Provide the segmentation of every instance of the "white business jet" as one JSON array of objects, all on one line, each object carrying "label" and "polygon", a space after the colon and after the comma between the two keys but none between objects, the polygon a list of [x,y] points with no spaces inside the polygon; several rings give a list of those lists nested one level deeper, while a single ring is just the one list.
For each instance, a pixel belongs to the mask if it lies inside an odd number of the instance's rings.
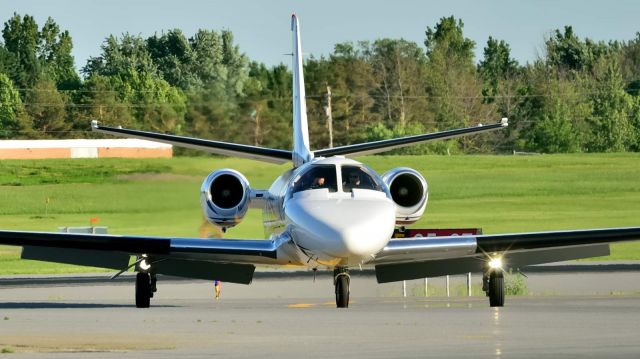
[{"label": "white business jet", "polygon": [[[347,157],[373,154],[419,143],[497,130],[507,126],[507,119],[494,124],[318,150],[310,150],[298,18],[293,14],[291,21],[293,36],[293,150],[274,149],[103,126],[94,121],[91,126],[94,131],[121,136],[151,140],[220,154],[276,163],[292,162],[292,167],[279,176],[268,190],[252,189],[243,174],[231,169],[216,170],[207,176],[201,187],[201,203],[204,214],[210,222],[225,229],[237,225],[250,208],[262,208],[264,217],[264,226],[270,238],[257,240],[144,237],[139,236],[0,231],[0,244],[24,246],[22,258],[96,266],[122,270],[117,275],[133,267],[136,271],[135,302],[137,307],[148,308],[156,288],[156,275],[161,274],[247,284],[251,283],[256,265],[301,267],[333,270],[337,308],[349,307],[349,269],[355,267],[373,267],[380,283],[471,272],[483,272],[483,287],[492,306],[504,306],[504,269],[609,254],[609,242],[640,240],[640,227],[491,235],[470,235],[415,239],[392,239],[394,228],[416,222],[423,214],[428,200],[428,187],[425,178],[418,171],[403,167],[392,169],[381,176],[367,166]],[[136,259],[129,265],[132,255]]]}]

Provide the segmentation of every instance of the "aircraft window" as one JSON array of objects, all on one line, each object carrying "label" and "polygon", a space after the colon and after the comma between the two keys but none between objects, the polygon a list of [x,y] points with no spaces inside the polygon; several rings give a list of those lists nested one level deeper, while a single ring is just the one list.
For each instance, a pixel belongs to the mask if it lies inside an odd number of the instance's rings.
[{"label": "aircraft window", "polygon": [[327,188],[331,192],[337,192],[337,182],[336,169],[334,165],[315,165],[305,173],[301,174],[294,184],[292,192],[293,193],[306,190]]},{"label": "aircraft window", "polygon": [[355,166],[341,166],[342,182],[343,192],[350,192],[354,188],[382,191],[382,186],[375,180],[373,176],[369,174],[366,170],[361,167]]}]

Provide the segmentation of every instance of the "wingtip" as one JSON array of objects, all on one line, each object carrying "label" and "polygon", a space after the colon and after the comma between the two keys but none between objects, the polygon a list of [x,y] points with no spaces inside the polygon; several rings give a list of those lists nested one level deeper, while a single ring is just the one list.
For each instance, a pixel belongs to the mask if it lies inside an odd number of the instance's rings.
[{"label": "wingtip", "polygon": [[502,127],[508,127],[508,118],[504,117],[503,119],[502,117],[500,124],[501,122]]},{"label": "wingtip", "polygon": [[98,121],[96,120],[92,120],[91,122],[91,126],[92,130],[97,129],[98,127]]}]

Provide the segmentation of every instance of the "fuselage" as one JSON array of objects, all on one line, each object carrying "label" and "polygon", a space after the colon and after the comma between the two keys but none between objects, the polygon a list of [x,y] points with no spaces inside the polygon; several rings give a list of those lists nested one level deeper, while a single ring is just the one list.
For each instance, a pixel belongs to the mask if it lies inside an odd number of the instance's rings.
[{"label": "fuselage", "polygon": [[342,157],[314,159],[284,173],[270,187],[264,208],[264,225],[267,236],[273,238],[284,233],[288,234],[299,251],[299,263],[291,263],[313,267],[324,266],[328,267],[357,265],[372,259],[374,255],[384,248],[392,236],[396,221],[395,216],[396,208],[382,179],[371,169],[356,161]]}]

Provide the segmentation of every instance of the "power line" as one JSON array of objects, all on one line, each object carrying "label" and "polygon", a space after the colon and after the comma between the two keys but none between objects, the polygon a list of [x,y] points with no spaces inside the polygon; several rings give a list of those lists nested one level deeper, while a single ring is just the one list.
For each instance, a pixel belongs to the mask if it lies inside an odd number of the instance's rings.
[{"label": "power line", "polygon": [[[511,99],[534,98],[587,98],[590,96],[603,94],[602,90],[598,91],[587,91],[571,93],[559,93],[553,94],[549,93],[531,94],[501,95],[484,95],[480,94],[476,95],[466,96],[434,95],[374,95],[368,94],[364,95],[342,94],[338,94],[332,93],[332,99],[343,99],[347,98],[356,99],[402,99],[407,100],[430,99],[460,99],[464,100],[475,99]],[[244,98],[235,103],[244,104],[253,102],[272,101],[279,101],[288,102],[292,99],[288,97],[273,97],[269,98],[260,98],[254,99]],[[161,102],[163,103],[129,104],[124,105],[126,106],[133,107],[141,105],[177,105],[173,103]],[[325,98],[326,94],[306,95],[305,99],[320,100]],[[200,102],[196,103],[187,101],[185,103],[191,105],[203,105],[210,104],[215,101],[207,102]],[[82,107],[83,106],[93,106],[93,104],[86,104],[64,103],[67,105]],[[47,104],[36,102],[26,102],[25,105],[30,104]],[[51,104],[57,106],[58,104]],[[625,93],[629,94],[626,90]]]}]

